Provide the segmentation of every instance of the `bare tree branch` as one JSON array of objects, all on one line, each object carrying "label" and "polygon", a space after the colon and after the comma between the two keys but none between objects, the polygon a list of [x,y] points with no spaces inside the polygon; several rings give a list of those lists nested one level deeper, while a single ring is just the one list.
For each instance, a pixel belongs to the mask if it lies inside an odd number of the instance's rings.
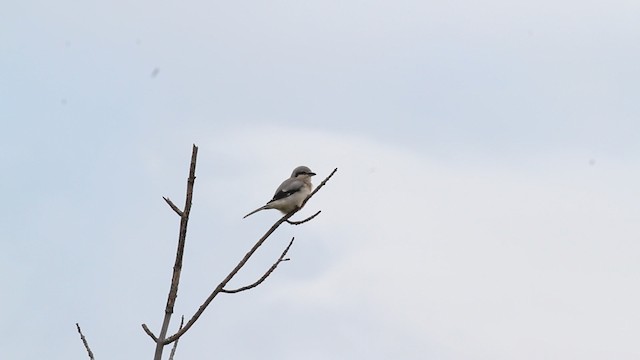
[{"label": "bare tree branch", "polygon": [[[189,330],[202,314],[215,297],[221,292],[227,284],[240,270],[257,250],[276,229],[282,224],[287,221],[305,205],[308,200],[323,187],[332,176],[337,172],[337,168],[335,168],[328,177],[323,180],[309,196],[305,199],[300,207],[291,211],[290,213],[286,214],[273,225],[254,245],[245,255],[232,271],[219,283],[209,296],[194,314],[184,327],[173,335],[164,339],[163,344],[169,344],[180,338],[185,332]],[[160,342],[165,337],[161,336],[159,339]]]},{"label": "bare tree branch", "polygon": [[[179,340],[176,340],[173,344],[173,345],[172,349],[170,353],[169,360],[173,360],[177,347]],[[183,327],[184,323],[184,315],[181,316],[181,321],[179,329],[180,329]]]},{"label": "bare tree branch", "polygon": [[292,238],[290,242],[276,262],[269,268],[265,274],[254,283],[237,289],[231,290],[222,289],[221,292],[231,294],[240,292],[254,288],[261,284],[277,267],[280,263],[284,261],[288,261],[290,259],[285,259],[286,255],[293,243],[295,238]]},{"label": "bare tree branch", "polygon": [[303,220],[299,221],[293,221],[287,220],[287,224],[288,223],[292,225],[299,225],[307,222],[311,220],[321,213],[321,211],[318,211],[313,215]]},{"label": "bare tree branch", "polygon": [[179,215],[177,216],[183,217],[184,215],[183,211],[178,208],[168,197],[163,197],[163,198],[168,205]]},{"label": "bare tree branch", "polygon": [[239,271],[246,263],[248,260],[272,233],[274,232],[276,228],[286,220],[289,217],[294,213],[291,213],[286,215],[270,228],[245,255],[237,265],[213,291],[183,328],[175,334],[167,338],[164,343],[168,344],[176,340],[186,332],[198,319],[211,302],[222,290],[226,285]]},{"label": "bare tree branch", "polygon": [[88,354],[89,358],[89,359],[94,360],[94,356],[85,337],[82,332],[80,327],[78,323],[76,323],[77,330],[80,335],[81,340]]},{"label": "bare tree branch", "polygon": [[[179,212],[179,209],[167,198],[164,200],[181,216],[178,244],[170,289],[168,296],[163,323],[159,335],[156,340],[156,347],[154,360],[161,360],[163,349],[166,344],[165,339],[173,311],[177,295],[182,266],[184,251],[186,240],[187,227],[192,203],[193,191],[195,180],[195,175],[198,147],[194,144],[192,148],[189,176],[187,182],[187,187],[184,210],[183,212]],[[143,327],[149,336],[154,337],[145,324]]]}]

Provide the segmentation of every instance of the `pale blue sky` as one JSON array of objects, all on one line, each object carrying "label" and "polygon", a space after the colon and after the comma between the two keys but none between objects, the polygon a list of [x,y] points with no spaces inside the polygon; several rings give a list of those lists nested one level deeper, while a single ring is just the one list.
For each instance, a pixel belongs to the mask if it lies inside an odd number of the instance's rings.
[{"label": "pale blue sky", "polygon": [[575,359],[639,359],[640,195],[640,4],[635,1],[348,1],[267,2],[151,1],[72,2],[11,1],[0,4],[0,188],[5,202],[0,211],[0,282],[0,343],[6,359],[86,359],[73,325],[80,321],[98,359],[151,358],[154,346],[139,326],[144,322],[157,332],[165,305],[179,220],[161,200],[165,195],[182,204],[192,142],[200,146],[194,204],[176,313],[190,316],[217,283],[278,215],[267,211],[244,220],[241,216],[268,200],[279,183],[296,165],[309,165],[322,178],[338,166],[338,175],[309,203],[304,215],[321,208],[322,215],[305,226],[281,229],[238,277],[237,286],[254,280],[273,262],[291,236],[297,236],[290,257],[261,287],[239,295],[219,297],[181,342],[176,359],[441,359],[446,360]]}]

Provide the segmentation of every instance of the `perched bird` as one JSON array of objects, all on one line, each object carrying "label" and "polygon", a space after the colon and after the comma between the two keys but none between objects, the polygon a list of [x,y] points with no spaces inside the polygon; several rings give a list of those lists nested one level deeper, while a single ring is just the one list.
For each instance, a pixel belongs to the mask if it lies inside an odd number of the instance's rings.
[{"label": "perched bird", "polygon": [[277,189],[272,199],[265,205],[251,212],[243,217],[243,219],[259,211],[267,209],[277,209],[286,214],[301,206],[303,202],[311,192],[312,187],[311,178],[315,173],[305,166],[299,166],[294,169],[290,178],[282,182],[282,183]]}]

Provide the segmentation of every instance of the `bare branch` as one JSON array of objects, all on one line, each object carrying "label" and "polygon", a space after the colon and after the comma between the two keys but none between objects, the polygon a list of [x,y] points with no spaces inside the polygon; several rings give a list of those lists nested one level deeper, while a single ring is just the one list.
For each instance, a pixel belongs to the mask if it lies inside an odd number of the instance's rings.
[{"label": "bare branch", "polygon": [[318,192],[337,171],[336,167],[328,177],[323,180],[309,196],[305,199],[300,208],[295,209],[278,220],[254,245],[245,255],[232,271],[219,283],[209,296],[198,309],[184,327],[173,335],[165,339],[163,343],[168,344],[177,340],[194,324],[213,300],[224,288],[227,284],[239,271],[246,263],[249,259],[266,240],[280,225],[289,220],[289,218],[299,211],[314,194]]},{"label": "bare branch", "polygon": [[177,216],[183,217],[184,215],[183,211],[178,208],[168,197],[163,197],[163,198],[168,205],[179,215]]},{"label": "bare branch", "polygon": [[198,319],[211,302],[222,290],[226,285],[239,271],[246,263],[248,260],[275,230],[280,225],[289,217],[294,213],[286,215],[270,228],[245,255],[237,265],[213,291],[183,328],[175,334],[167,338],[163,343],[168,344],[176,340],[186,332]]},{"label": "bare branch", "polygon": [[[156,346],[154,360],[161,360],[163,349],[166,344],[165,339],[173,311],[177,295],[182,266],[184,251],[186,240],[187,227],[192,203],[193,191],[195,180],[195,175],[198,147],[194,144],[192,148],[189,176],[187,182],[187,186],[184,210],[182,213],[167,197],[165,200],[172,209],[181,216],[178,244],[170,289],[167,300],[163,322],[159,335],[155,340]],[[143,328],[147,334],[154,338],[153,334],[149,331],[145,324]]]},{"label": "bare branch", "polygon": [[[173,345],[172,349],[170,353],[169,360],[173,360],[177,347],[179,340],[176,340],[173,344]],[[184,324],[184,315],[181,316],[181,321],[180,325],[179,330],[182,329],[182,328]]]},{"label": "bare branch", "polygon": [[231,290],[222,289],[221,292],[230,294],[237,293],[254,288],[261,284],[277,267],[280,263],[284,261],[288,261],[290,259],[285,259],[286,255],[293,243],[295,238],[292,238],[290,242],[276,262],[268,269],[262,277],[252,284],[242,287],[237,289]]},{"label": "bare branch", "polygon": [[299,225],[307,222],[311,220],[321,213],[321,211],[318,211],[313,215],[303,220],[299,221],[293,221],[287,220],[287,224],[288,223],[292,225]]},{"label": "bare branch", "polygon": [[80,335],[81,340],[88,354],[89,358],[89,359],[94,360],[94,356],[85,337],[82,332],[80,327],[78,323],[76,323],[77,330]]},{"label": "bare branch", "polygon": [[153,339],[153,341],[157,343],[158,341],[157,337],[153,334],[146,324],[142,324],[142,327],[145,332]]}]

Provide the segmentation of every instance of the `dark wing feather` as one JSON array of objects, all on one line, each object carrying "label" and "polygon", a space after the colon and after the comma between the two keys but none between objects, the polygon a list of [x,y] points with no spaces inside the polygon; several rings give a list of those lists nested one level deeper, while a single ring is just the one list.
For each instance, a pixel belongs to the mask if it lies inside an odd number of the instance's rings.
[{"label": "dark wing feather", "polygon": [[287,197],[291,195],[297,191],[298,190],[294,190],[290,191],[280,191],[276,192],[274,196],[269,202],[270,203]]},{"label": "dark wing feather", "polygon": [[304,185],[303,182],[296,179],[288,179],[280,185],[273,197],[268,203],[270,203],[287,197],[299,191],[302,187]]}]

